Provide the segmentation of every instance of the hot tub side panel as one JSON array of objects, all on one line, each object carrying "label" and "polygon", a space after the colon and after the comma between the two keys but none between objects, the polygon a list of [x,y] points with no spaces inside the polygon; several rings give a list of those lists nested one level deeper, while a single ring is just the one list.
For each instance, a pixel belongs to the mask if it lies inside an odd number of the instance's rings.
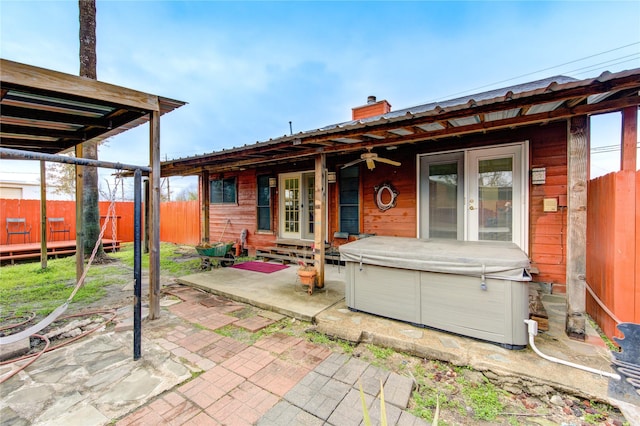
[{"label": "hot tub side panel", "polygon": [[348,307],[357,310],[411,323],[420,324],[420,271],[382,267],[364,264],[361,266],[354,262],[347,262],[345,298]]},{"label": "hot tub side panel", "polygon": [[527,344],[526,328],[524,321],[528,316],[528,287],[526,283],[507,280],[485,279],[486,291],[481,287],[482,280],[478,277],[427,272],[421,272],[421,323],[430,327],[509,346],[523,346]]},{"label": "hot tub side panel", "polygon": [[487,289],[483,291],[479,277],[391,268],[346,261],[346,278],[345,299],[348,307],[361,311],[501,344],[507,347],[525,347],[527,343],[526,326],[523,321],[528,318],[528,282],[494,279],[485,280]]}]

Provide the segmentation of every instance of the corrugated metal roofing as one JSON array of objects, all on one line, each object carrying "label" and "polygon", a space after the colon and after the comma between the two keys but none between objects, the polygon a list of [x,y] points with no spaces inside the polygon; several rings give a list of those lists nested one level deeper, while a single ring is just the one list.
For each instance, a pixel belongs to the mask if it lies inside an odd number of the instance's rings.
[{"label": "corrugated metal roofing", "polygon": [[508,94],[516,95],[540,89],[544,89],[548,88],[554,84],[562,84],[577,81],[576,79],[560,75],[522,84],[507,87],[456,98],[439,102],[433,102],[419,105],[412,107],[394,111],[382,115],[359,120],[345,122],[331,125],[318,129],[319,130],[329,130],[338,127],[346,127],[355,124],[361,124],[368,123],[382,119],[392,120],[395,118],[402,117],[408,114],[417,115],[432,111],[443,110],[457,106],[466,105],[473,103],[477,104],[483,101],[492,100],[504,97]]},{"label": "corrugated metal roofing", "polygon": [[556,76],[438,102],[432,102],[371,117],[333,124],[316,129],[257,143],[196,156],[173,160],[163,163],[163,175],[194,174],[205,168],[210,171],[222,171],[288,161],[292,158],[312,156],[319,152],[336,153],[375,146],[392,145],[484,131],[491,129],[507,128],[564,119],[571,116],[598,113],[638,103],[640,84],[640,68],[616,73],[605,72],[595,78],[580,80],[564,76]]}]

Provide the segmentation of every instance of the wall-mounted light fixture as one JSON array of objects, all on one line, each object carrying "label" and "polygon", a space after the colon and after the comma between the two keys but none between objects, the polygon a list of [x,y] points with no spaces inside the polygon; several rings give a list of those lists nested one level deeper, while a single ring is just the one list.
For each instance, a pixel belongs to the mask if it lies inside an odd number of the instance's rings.
[{"label": "wall-mounted light fixture", "polygon": [[271,188],[275,188],[277,185],[277,179],[274,177],[270,177],[269,180],[269,187]]},{"label": "wall-mounted light fixture", "polygon": [[337,172],[329,172],[328,171],[327,176],[328,183],[336,183],[337,178],[336,173]]}]

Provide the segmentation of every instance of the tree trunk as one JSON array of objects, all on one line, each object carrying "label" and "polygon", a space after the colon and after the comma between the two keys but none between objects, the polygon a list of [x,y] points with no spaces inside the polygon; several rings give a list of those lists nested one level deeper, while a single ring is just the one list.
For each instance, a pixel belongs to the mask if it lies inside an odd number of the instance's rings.
[{"label": "tree trunk", "polygon": [[[96,29],[96,5],[95,0],[79,0],[79,19],[80,25],[79,36],[80,46],[79,50],[80,68],[80,76],[97,80]],[[97,167],[86,167],[84,171],[84,184],[83,197],[84,207],[83,211],[84,225],[84,254],[90,255],[99,239],[100,227],[98,176]],[[96,142],[85,142],[83,146],[84,158],[98,160],[98,147]],[[98,249],[97,257],[104,257],[104,252],[101,242]]]}]

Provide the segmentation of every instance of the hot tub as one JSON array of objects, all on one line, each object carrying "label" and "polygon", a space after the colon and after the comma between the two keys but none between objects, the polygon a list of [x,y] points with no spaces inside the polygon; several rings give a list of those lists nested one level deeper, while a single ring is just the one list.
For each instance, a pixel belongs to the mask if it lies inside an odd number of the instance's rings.
[{"label": "hot tub", "polygon": [[526,347],[528,339],[525,321],[528,317],[528,282],[532,280],[528,270],[530,263],[528,257],[514,243],[496,242],[477,242],[446,240],[426,240],[407,238],[374,236],[339,246],[341,259],[346,265],[346,280],[345,297],[347,306],[352,309],[492,342],[510,349],[520,349]]}]

